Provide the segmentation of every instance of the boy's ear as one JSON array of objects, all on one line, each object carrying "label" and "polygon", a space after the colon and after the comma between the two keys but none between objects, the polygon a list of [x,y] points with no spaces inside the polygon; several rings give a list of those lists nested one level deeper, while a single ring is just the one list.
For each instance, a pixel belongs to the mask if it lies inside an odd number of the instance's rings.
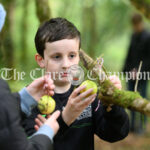
[{"label": "boy's ear", "polygon": [[41,68],[44,68],[45,66],[44,60],[42,56],[37,53],[35,56],[35,59],[38,64]]}]

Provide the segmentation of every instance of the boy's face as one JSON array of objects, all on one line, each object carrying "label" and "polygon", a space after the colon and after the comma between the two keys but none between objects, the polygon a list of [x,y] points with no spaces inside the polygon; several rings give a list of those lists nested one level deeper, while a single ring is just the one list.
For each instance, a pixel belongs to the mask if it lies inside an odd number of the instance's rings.
[{"label": "boy's face", "polygon": [[68,70],[71,66],[79,63],[79,41],[76,37],[75,39],[65,39],[57,41],[50,43],[48,42],[45,44],[44,57],[43,59],[40,55],[37,57],[41,57],[40,61],[36,59],[37,60],[40,67],[45,68],[47,72],[50,72],[53,80],[54,80],[55,84],[62,84],[69,83],[67,76],[67,72]]},{"label": "boy's face", "polygon": [[134,32],[138,33],[144,30],[144,26],[142,22],[141,23],[133,24],[132,23],[132,27]]}]

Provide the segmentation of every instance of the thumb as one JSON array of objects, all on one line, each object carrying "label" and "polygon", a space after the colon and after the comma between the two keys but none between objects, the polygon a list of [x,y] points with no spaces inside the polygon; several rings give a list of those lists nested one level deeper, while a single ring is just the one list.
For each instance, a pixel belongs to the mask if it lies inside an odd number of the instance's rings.
[{"label": "thumb", "polygon": [[60,111],[58,110],[56,111],[52,114],[50,118],[56,120],[60,115]]}]

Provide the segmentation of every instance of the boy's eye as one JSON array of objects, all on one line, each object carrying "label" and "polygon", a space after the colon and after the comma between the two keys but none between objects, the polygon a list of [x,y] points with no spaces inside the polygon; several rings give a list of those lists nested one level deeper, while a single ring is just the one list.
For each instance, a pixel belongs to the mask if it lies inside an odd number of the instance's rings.
[{"label": "boy's eye", "polygon": [[52,57],[55,59],[60,59],[60,56],[58,55]]},{"label": "boy's eye", "polygon": [[74,58],[75,56],[75,54],[70,54],[70,58]]}]

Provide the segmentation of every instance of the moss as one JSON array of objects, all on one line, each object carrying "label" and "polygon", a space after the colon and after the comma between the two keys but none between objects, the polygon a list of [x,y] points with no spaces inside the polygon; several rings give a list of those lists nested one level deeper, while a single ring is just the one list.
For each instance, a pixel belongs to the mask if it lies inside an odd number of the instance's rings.
[{"label": "moss", "polygon": [[117,101],[118,103],[119,104],[124,107],[128,107],[132,105],[130,104],[132,104],[134,100],[142,98],[138,92],[125,91],[119,90],[118,89],[114,91],[113,95],[113,99]]},{"label": "moss", "polygon": [[130,104],[132,104],[134,100],[141,98],[142,98],[138,92],[125,91],[117,89],[109,80],[105,80],[101,86],[100,89],[101,96],[99,97],[103,97],[104,96],[106,100],[107,96],[109,100],[110,99],[111,102],[112,100],[114,104],[115,103],[123,107],[128,107],[132,105]]},{"label": "moss", "polygon": [[[103,101],[103,103],[107,105],[112,104],[118,105],[124,107],[124,108],[128,108],[145,114],[150,116],[150,104],[147,100],[142,98],[138,92],[126,91],[120,90],[115,87],[110,81],[105,79],[104,81],[98,79],[98,81],[96,81],[99,86],[98,85],[99,93],[98,98]],[[93,65],[95,65],[93,59],[86,54],[86,53],[82,51],[81,59],[86,69],[91,69],[89,68]],[[100,70],[99,72],[99,70],[95,70],[97,71],[94,71],[93,75],[96,75],[96,77],[99,77]],[[103,69],[104,73],[106,72]],[[108,75],[106,74],[104,75],[106,75],[105,77]]]}]

